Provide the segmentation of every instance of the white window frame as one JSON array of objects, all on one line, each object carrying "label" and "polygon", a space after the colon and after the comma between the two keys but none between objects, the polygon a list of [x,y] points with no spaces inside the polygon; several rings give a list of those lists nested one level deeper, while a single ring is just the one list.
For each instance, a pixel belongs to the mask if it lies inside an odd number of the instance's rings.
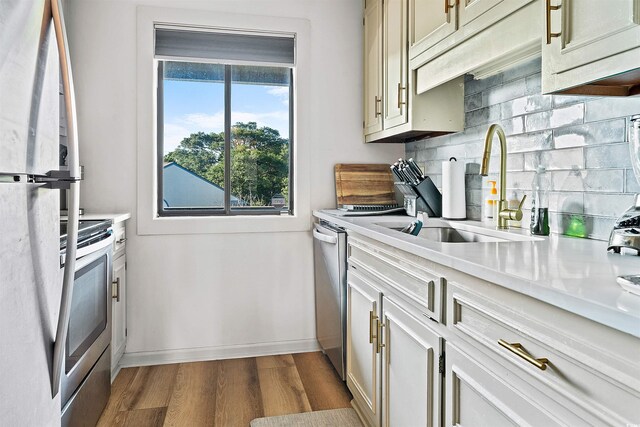
[{"label": "white window frame", "polygon": [[[310,26],[308,20],[254,15],[226,14],[208,11],[138,6],[137,13],[137,123],[138,129],[137,154],[137,230],[140,235],[276,232],[309,231],[311,224],[309,154],[312,138],[309,121],[310,103],[308,99],[311,87],[310,62]],[[292,180],[294,180],[293,215],[271,216],[238,215],[232,216],[169,217],[157,215],[158,180],[156,163],[157,159],[157,63],[154,57],[154,24],[206,27],[296,34],[296,59],[293,84],[294,112],[293,137],[294,147]]]}]

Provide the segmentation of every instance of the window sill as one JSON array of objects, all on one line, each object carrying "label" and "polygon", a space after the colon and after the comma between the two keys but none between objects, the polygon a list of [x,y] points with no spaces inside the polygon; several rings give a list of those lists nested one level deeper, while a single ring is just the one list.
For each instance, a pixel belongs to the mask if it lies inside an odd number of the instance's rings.
[{"label": "window sill", "polygon": [[143,235],[197,234],[263,233],[282,232],[302,232],[309,231],[311,218],[309,213],[303,215],[283,216],[265,216],[245,215],[218,217],[158,217],[150,219],[138,218],[138,234]]}]

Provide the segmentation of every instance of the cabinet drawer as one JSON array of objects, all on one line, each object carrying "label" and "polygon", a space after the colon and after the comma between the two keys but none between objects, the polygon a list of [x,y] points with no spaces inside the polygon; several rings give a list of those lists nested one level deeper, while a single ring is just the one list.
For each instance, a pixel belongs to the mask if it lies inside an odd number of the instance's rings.
[{"label": "cabinet drawer", "polygon": [[[455,426],[478,425],[495,427],[508,426],[560,426],[566,424],[556,418],[551,412],[557,404],[549,398],[544,398],[539,401],[533,401],[529,396],[530,391],[511,376],[506,369],[496,366],[489,368],[478,362],[473,352],[466,353],[450,343],[446,343],[445,382],[444,426]],[[585,425],[585,422],[577,422],[570,425]]]},{"label": "cabinet drawer", "polygon": [[112,226],[114,233],[114,245],[113,249],[114,257],[115,258],[117,254],[118,256],[120,251],[124,251],[125,247],[126,240],[126,233],[125,222],[124,221],[116,223]]},{"label": "cabinet drawer", "polygon": [[407,253],[382,245],[373,243],[362,238],[350,236],[348,240],[348,263],[358,268],[364,268],[375,278],[427,312],[428,316],[437,321],[441,322],[443,317],[442,313],[444,289],[444,278],[434,271],[426,267],[428,261]]},{"label": "cabinet drawer", "polygon": [[[448,286],[449,326],[457,336],[476,347],[491,359],[506,367],[529,384],[533,384],[540,390],[539,397],[554,395],[559,399],[566,399],[568,405],[575,406],[574,413],[583,414],[585,418],[595,420],[596,424],[610,424],[621,425],[638,423],[640,416],[638,409],[640,402],[640,373],[637,362],[625,366],[624,361],[617,360],[598,340],[597,324],[583,318],[584,327],[579,330],[567,330],[567,324],[562,324],[564,311],[554,308],[556,315],[547,312],[547,320],[535,316],[544,312],[538,311],[534,301],[511,305],[520,309],[530,308],[531,312],[520,312],[508,308],[512,298],[529,298],[503,289],[505,298],[488,299],[450,282]],[[637,340],[631,339],[630,343],[639,349]],[[589,336],[590,327],[594,327],[593,335]],[[564,331],[555,330],[554,324]]]}]

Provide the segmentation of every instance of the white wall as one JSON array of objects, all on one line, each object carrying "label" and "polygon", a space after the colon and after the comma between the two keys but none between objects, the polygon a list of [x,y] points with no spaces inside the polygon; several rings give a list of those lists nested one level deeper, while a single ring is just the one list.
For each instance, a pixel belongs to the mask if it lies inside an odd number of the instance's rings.
[{"label": "white wall", "polygon": [[[68,0],[68,28],[79,110],[79,137],[82,145],[81,160],[85,170],[81,205],[91,212],[131,211],[133,216],[127,226],[128,288],[128,358],[135,364],[135,353],[160,352],[168,359],[177,354],[190,358],[230,354],[229,349],[237,350],[234,354],[252,354],[256,352],[304,348],[315,343],[312,240],[310,232],[137,236],[136,231],[136,5],[180,7],[232,13],[247,13],[308,19],[311,24],[313,117],[310,163],[312,208],[334,207],[335,203],[333,164],[341,162],[390,162],[404,153],[401,145],[363,145],[361,136],[362,110],[362,23],[362,2],[349,0],[308,0],[160,1]],[[200,352],[184,351],[199,348]]]}]

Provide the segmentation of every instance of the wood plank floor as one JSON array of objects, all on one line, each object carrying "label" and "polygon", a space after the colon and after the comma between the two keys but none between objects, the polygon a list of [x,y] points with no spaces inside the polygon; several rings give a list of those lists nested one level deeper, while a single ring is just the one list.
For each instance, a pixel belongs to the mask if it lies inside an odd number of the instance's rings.
[{"label": "wood plank floor", "polygon": [[111,396],[97,426],[185,426],[246,427],[253,418],[350,407],[351,394],[335,372],[326,356],[320,352],[306,353],[141,367],[122,369],[113,383]]}]

